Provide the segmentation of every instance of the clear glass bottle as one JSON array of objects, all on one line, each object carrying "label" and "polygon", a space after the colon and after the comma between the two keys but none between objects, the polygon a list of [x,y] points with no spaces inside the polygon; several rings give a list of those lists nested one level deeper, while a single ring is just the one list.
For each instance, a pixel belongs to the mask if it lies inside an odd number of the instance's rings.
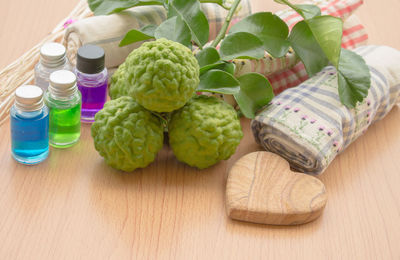
[{"label": "clear glass bottle", "polygon": [[53,42],[51,42],[43,45],[40,50],[40,58],[39,62],[35,65],[35,85],[39,86],[43,91],[47,90],[49,83],[49,77],[52,72],[59,70],[68,70],[73,71],[73,68],[66,56],[66,51],[65,47],[61,44]]},{"label": "clear glass bottle", "polygon": [[105,61],[105,57],[104,50],[100,47],[88,44],[79,48],[77,54],[77,63],[76,68],[77,84],[82,96],[81,122],[93,122],[95,114],[102,109],[107,98],[108,72],[104,65]]},{"label": "clear glass bottle", "polygon": [[49,139],[48,135],[49,123],[49,115],[48,108],[44,105],[43,98],[43,90],[37,86],[27,85],[18,87],[15,92],[15,102],[10,111],[11,144],[12,156],[17,161],[24,164],[36,164],[41,162],[47,158],[49,151]]},{"label": "clear glass bottle", "polygon": [[77,88],[75,74],[70,71],[64,70],[60,70],[52,73],[50,76],[50,83],[47,91],[45,94],[45,101],[50,111],[49,126],[49,137],[50,145],[57,148],[64,148],[69,147],[78,142],[80,137],[81,95]]}]

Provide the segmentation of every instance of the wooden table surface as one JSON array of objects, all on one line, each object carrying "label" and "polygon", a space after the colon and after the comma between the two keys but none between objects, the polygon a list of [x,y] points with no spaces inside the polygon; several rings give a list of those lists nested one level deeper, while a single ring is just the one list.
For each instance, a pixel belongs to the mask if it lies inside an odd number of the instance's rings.
[{"label": "wooden table surface", "polygon": [[[128,174],[123,174],[108,167],[94,149],[88,124],[82,127],[82,140],[72,148],[64,150],[52,149],[50,157],[42,164],[31,167],[18,164],[11,158],[9,128],[8,122],[0,128],[0,259],[124,259],[128,258],[165,259],[279,259],[283,258],[294,259],[400,259],[400,110],[396,107],[385,119],[374,125],[331,164],[329,168],[320,178],[326,186],[328,194],[328,203],[323,216],[314,222],[302,226],[284,227],[258,225],[234,221],[227,218],[224,203],[224,196],[227,171],[237,159],[249,152],[260,149],[253,141],[247,120],[242,121],[245,135],[236,154],[228,162],[223,162],[207,170],[199,171],[177,162],[170,150],[165,146],[155,162],[145,169]],[[55,25],[70,12],[78,0],[0,0],[0,69],[17,58],[52,30]],[[398,27],[400,0],[368,0],[357,13],[365,24],[370,35],[370,43],[388,45],[400,49],[400,35]],[[253,0],[256,10],[277,10],[277,5],[270,0]]]}]

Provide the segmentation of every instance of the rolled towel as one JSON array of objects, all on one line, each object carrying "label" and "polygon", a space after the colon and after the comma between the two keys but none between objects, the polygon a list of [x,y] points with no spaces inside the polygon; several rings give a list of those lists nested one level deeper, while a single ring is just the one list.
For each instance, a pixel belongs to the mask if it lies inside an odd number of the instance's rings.
[{"label": "rolled towel", "polygon": [[367,97],[353,109],[349,109],[341,104],[338,94],[337,76],[336,69],[330,66],[297,87],[286,90],[274,98],[270,105],[263,109],[250,124],[256,141],[262,145],[266,150],[276,153],[288,160],[292,168],[302,172],[313,174],[319,174],[323,172],[337,155],[367,130],[371,124],[383,118],[399,100],[400,92],[400,51],[384,46],[361,46],[354,51],[362,56],[369,67],[371,76],[371,86]]},{"label": "rolled towel", "polygon": [[[149,24],[161,24],[166,18],[166,13],[164,8],[160,6],[140,6],[119,13],[106,16],[96,16],[87,18],[76,22],[68,26],[64,38],[64,44],[67,49],[67,56],[74,65],[78,48],[85,44],[95,44],[100,46],[104,49],[106,57],[105,65],[108,68],[119,66],[125,59],[132,50],[140,46],[141,42],[122,47],[119,47],[119,43],[128,31],[132,29],[137,29]],[[206,3],[201,5],[202,9],[207,17],[210,25],[210,33],[209,38],[214,39],[219,31],[223,23],[228,11],[216,4]],[[233,19],[238,21],[251,13],[251,6],[249,0],[242,0],[240,5]]]}]

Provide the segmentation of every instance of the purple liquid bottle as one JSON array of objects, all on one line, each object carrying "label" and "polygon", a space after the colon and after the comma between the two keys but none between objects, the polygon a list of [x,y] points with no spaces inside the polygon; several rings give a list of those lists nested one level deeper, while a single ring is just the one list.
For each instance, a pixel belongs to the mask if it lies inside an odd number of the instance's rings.
[{"label": "purple liquid bottle", "polygon": [[81,121],[84,122],[94,122],[94,117],[97,112],[102,109],[107,98],[107,94],[108,72],[104,65],[105,57],[104,50],[100,47],[88,44],[83,46],[78,49],[77,56],[76,74],[77,78],[77,85],[80,92],[81,92],[82,98]]}]

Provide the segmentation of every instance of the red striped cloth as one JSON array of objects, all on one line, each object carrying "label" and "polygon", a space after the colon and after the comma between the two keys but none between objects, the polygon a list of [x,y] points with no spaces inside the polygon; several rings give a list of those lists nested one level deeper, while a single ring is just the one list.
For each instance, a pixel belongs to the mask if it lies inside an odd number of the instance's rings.
[{"label": "red striped cloth", "polygon": [[[331,1],[312,1],[307,3],[317,4],[321,9],[322,14],[327,14],[339,17],[346,20],[343,27],[342,46],[343,48],[352,49],[367,43],[368,37],[364,27],[355,15],[350,16],[358,7],[362,5],[363,0],[335,0]],[[290,69],[267,76],[273,88],[275,94],[278,94],[288,88],[296,86],[307,79],[309,79],[303,63],[299,63]],[[290,29],[298,22],[303,19],[300,15],[293,11],[286,10],[277,13],[288,25]]]},{"label": "red striped cloth", "polygon": [[[312,0],[304,2],[304,4],[314,4],[319,6],[321,10],[322,15],[330,15],[342,18],[344,20],[350,16],[357,8],[363,4],[363,0]],[[287,23],[290,29],[298,22],[304,19],[298,14],[298,13],[290,9],[277,12],[276,14]]]}]

